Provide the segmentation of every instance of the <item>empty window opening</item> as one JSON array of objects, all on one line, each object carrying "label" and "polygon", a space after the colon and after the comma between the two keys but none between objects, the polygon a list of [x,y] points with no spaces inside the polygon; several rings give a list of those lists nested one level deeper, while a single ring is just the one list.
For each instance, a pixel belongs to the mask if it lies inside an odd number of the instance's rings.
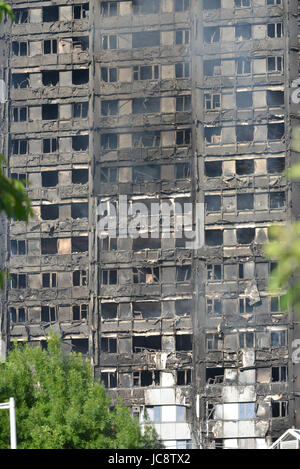
[{"label": "empty window opening", "polygon": [[207,93],[205,94],[204,95],[204,105],[206,110],[215,110],[220,108],[221,104],[221,94],[219,93]]},{"label": "empty window opening", "polygon": [[254,333],[252,332],[241,332],[243,333],[239,333],[239,346],[241,349],[252,348],[254,347]]},{"label": "empty window opening", "polygon": [[88,203],[84,202],[80,203],[72,203],[71,206],[71,217],[74,219],[88,218]]},{"label": "empty window opening", "polygon": [[116,1],[105,1],[101,2],[101,15],[106,17],[117,16],[118,12],[118,2]]},{"label": "empty window opening", "polygon": [[101,382],[103,382],[103,384],[107,389],[116,388],[117,386],[118,381],[117,380],[117,373],[115,372],[102,372],[101,375]]},{"label": "empty window opening", "polygon": [[71,247],[72,253],[87,252],[88,250],[88,236],[81,236],[77,237],[72,237],[71,242]]},{"label": "empty window opening", "polygon": [[160,302],[150,301],[152,302],[133,302],[133,314],[134,318],[139,319],[137,318],[143,319],[160,317],[161,315],[161,306]]},{"label": "empty window opening", "polygon": [[14,289],[25,289],[27,285],[27,283],[26,274],[12,274],[14,273],[10,274],[11,278],[11,288]]},{"label": "empty window opening", "polygon": [[71,338],[72,352],[79,353],[86,356],[87,354],[88,356],[89,344],[88,339],[82,338],[73,338],[72,340]]},{"label": "empty window opening", "polygon": [[204,135],[206,143],[212,144],[216,144],[216,145],[221,143],[221,127],[204,127]]},{"label": "empty window opening", "polygon": [[159,46],[160,44],[160,31],[143,31],[141,32],[134,32],[132,35],[132,48],[139,48],[152,47]]},{"label": "empty window opening", "polygon": [[224,375],[225,369],[220,367],[221,368],[206,368],[206,382],[209,384],[219,384],[223,383],[224,379]]},{"label": "empty window opening", "polygon": [[79,69],[75,70],[72,70],[72,84],[74,85],[78,85],[87,84],[89,81],[89,69]]},{"label": "empty window opening", "polygon": [[267,105],[271,107],[274,106],[279,106],[284,105],[284,91],[271,90],[267,90]]},{"label": "empty window opening", "polygon": [[176,316],[190,317],[192,313],[193,309],[193,304],[192,300],[188,299],[181,299],[183,300],[179,300],[175,301],[175,312]]},{"label": "empty window opening", "polygon": [[134,15],[145,14],[156,14],[160,12],[160,0],[134,0],[132,1],[133,13]]},{"label": "empty window opening", "polygon": [[117,340],[116,338],[112,338],[108,337],[110,338],[101,338],[101,351],[107,353],[117,353]]},{"label": "empty window opening", "polygon": [[287,382],[287,366],[279,366],[277,367],[272,367],[271,370],[271,381],[274,382]]},{"label": "empty window opening", "polygon": [[284,137],[285,127],[284,123],[271,123],[273,124],[268,124],[268,137],[267,135],[268,140],[279,140],[283,138]]},{"label": "empty window opening", "polygon": [[252,92],[250,91],[247,91],[243,92],[237,92],[236,95],[236,100],[237,108],[242,109],[252,108],[253,106]]},{"label": "empty window opening", "polygon": [[10,321],[13,323],[23,323],[27,321],[26,309],[22,307],[17,308],[11,307],[13,308],[9,308]]},{"label": "empty window opening", "polygon": [[249,142],[253,141],[254,135],[254,126],[252,125],[239,125],[241,126],[236,126],[236,136],[237,142]]},{"label": "empty window opening", "polygon": [[159,386],[160,384],[160,372],[158,371],[136,371],[138,372],[133,372],[133,386],[138,386],[145,387],[154,385]]},{"label": "empty window opening", "polygon": [[270,38],[278,38],[282,37],[283,31],[283,27],[282,23],[273,23],[267,25],[267,36]]},{"label": "empty window opening", "polygon": [[139,166],[133,167],[133,180],[135,183],[152,182],[157,181],[160,177],[160,166],[158,165],[151,165],[147,166],[146,165],[142,166]]},{"label": "empty window opening", "polygon": [[105,67],[101,67],[101,80],[105,82],[117,82],[117,68],[115,67],[111,68]]},{"label": "empty window opening", "polygon": [[101,273],[102,275],[102,284],[105,285],[116,285],[118,282],[118,271],[115,269],[103,269]]},{"label": "empty window opening", "polygon": [[118,315],[118,304],[116,303],[102,303],[101,306],[101,318],[105,320],[114,319],[116,319]]},{"label": "empty window opening", "polygon": [[213,161],[215,162],[205,162],[205,175],[208,177],[218,177],[222,176],[222,162],[218,161]]},{"label": "empty window opening", "polygon": [[242,314],[248,314],[253,313],[253,305],[250,304],[250,299],[248,298],[240,298],[239,301],[239,313]]},{"label": "empty window opening", "polygon": [[41,254],[57,254],[57,238],[42,238],[41,241]]},{"label": "empty window opening", "polygon": [[207,280],[221,280],[222,278],[222,265],[220,264],[207,264],[207,269],[206,267],[207,273]]},{"label": "empty window opening", "polygon": [[223,241],[223,231],[221,230],[206,230],[205,233],[205,244],[209,246],[218,246],[222,245]]},{"label": "empty window opening", "polygon": [[221,196],[219,195],[207,195],[209,196],[205,196],[205,204],[206,212],[217,212],[221,210]]},{"label": "empty window opening", "polygon": [[176,111],[187,111],[191,110],[191,95],[183,95],[185,96],[180,96],[176,97]]},{"label": "empty window opening", "polygon": [[118,247],[117,238],[112,238],[107,236],[107,237],[101,239],[101,249],[104,251],[108,251],[117,250]]},{"label": "empty window opening", "polygon": [[118,113],[118,100],[109,100],[105,101],[102,101],[101,104],[101,115],[104,116],[117,115]]},{"label": "empty window opening", "polygon": [[244,40],[248,40],[251,39],[251,24],[239,24],[235,26],[235,38],[240,41]]},{"label": "empty window opening", "polygon": [[45,288],[56,288],[57,284],[57,277],[56,273],[43,273],[42,276],[42,287]]},{"label": "empty window opening", "polygon": [[54,220],[59,218],[59,205],[57,204],[52,204],[48,205],[41,205],[41,216],[42,220]]},{"label": "empty window opening", "polygon": [[175,166],[175,175],[176,179],[190,179],[191,175],[191,171],[190,164],[188,163],[177,163]]},{"label": "empty window opening", "polygon": [[72,275],[73,285],[74,286],[87,286],[88,284],[88,271],[86,270],[75,270]]},{"label": "empty window opening", "polygon": [[10,240],[11,254],[14,255],[25,255],[26,253],[26,241],[24,240],[12,240],[14,239]]},{"label": "empty window opening", "polygon": [[206,301],[206,311],[208,316],[211,316],[218,317],[222,316],[222,301],[218,299],[207,298]]},{"label": "empty window opening", "polygon": [[221,73],[221,59],[214,59],[210,60],[204,60],[203,64],[204,76],[213,76],[220,75]]},{"label": "empty window opening", "polygon": [[28,46],[27,42],[23,42],[13,41],[12,44],[12,51],[13,55],[18,56],[27,56],[28,52]]},{"label": "empty window opening", "polygon": [[253,210],[254,206],[254,195],[252,194],[238,194],[237,197],[237,210]]},{"label": "empty window opening", "polygon": [[175,12],[181,12],[189,10],[190,6],[190,0],[175,0]]},{"label": "empty window opening", "polygon": [[56,138],[52,138],[50,139],[43,139],[43,153],[55,153],[58,149],[58,139]]},{"label": "empty window opening", "polygon": [[117,44],[117,36],[115,35],[103,35],[102,38],[102,48],[106,50],[111,49],[109,50],[117,49],[118,45]]},{"label": "empty window opening", "polygon": [[250,244],[254,241],[255,235],[255,228],[240,228],[236,230],[237,236],[237,240],[238,244]]},{"label": "empty window opening", "polygon": [[190,76],[190,63],[185,62],[183,63],[176,63],[175,66],[175,77],[178,78],[189,78]]},{"label": "empty window opening", "polygon": [[57,186],[58,182],[58,171],[44,171],[41,173],[42,179],[42,187],[53,187]]},{"label": "empty window opening", "polygon": [[249,7],[250,5],[250,1],[252,0],[235,0],[235,7],[240,8],[245,7]]},{"label": "empty window opening", "polygon": [[27,8],[23,8],[25,9],[14,9],[13,11],[15,18],[15,23],[17,24],[21,24],[28,23],[29,17],[29,9]]},{"label": "empty window opening", "polygon": [[137,114],[152,113],[160,112],[160,98],[134,98],[132,101],[132,110],[133,114]]},{"label": "empty window opening", "polygon": [[80,135],[76,136],[73,136],[72,139],[72,149],[75,151],[85,151],[88,149],[89,145],[89,136],[87,135]]},{"label": "empty window opening", "polygon": [[42,107],[42,120],[57,120],[58,118],[58,104],[43,104]]},{"label": "empty window opening", "polygon": [[176,145],[189,145],[191,142],[191,129],[186,129],[184,130],[177,130],[176,133]]},{"label": "empty window opening", "polygon": [[55,39],[51,39],[53,40],[44,40],[43,44],[43,48],[44,54],[56,54],[57,52],[57,40]]},{"label": "empty window opening", "polygon": [[28,88],[29,86],[29,74],[27,73],[13,73],[12,76],[12,84],[13,88],[18,89]]},{"label": "empty window opening", "polygon": [[206,334],[206,350],[208,351],[215,350],[213,351],[221,349],[223,346],[223,339],[221,334],[215,333],[210,333]]},{"label": "empty window opening", "polygon": [[282,57],[274,56],[272,56],[267,58],[267,71],[270,72],[281,72],[283,68],[283,61]]},{"label": "empty window opening", "polygon": [[160,131],[149,131],[145,132],[137,132],[133,134],[133,140],[132,140],[134,149],[135,148],[150,148],[159,147],[160,145]]},{"label": "empty window opening", "polygon": [[190,369],[186,369],[188,370],[177,370],[176,377],[176,384],[182,386],[188,385],[191,384],[192,374],[192,370]]},{"label": "empty window opening", "polygon": [[206,43],[212,43],[219,42],[220,40],[220,27],[204,27],[203,34],[205,44]]},{"label": "empty window opening", "polygon": [[26,139],[22,140],[12,140],[11,144],[12,148],[12,154],[20,155],[25,154],[27,154],[28,150],[28,140]]},{"label": "empty window opening", "polygon": [[118,168],[105,167],[101,167],[100,170],[100,181],[106,183],[116,183],[117,181],[118,172]]},{"label": "empty window opening", "polygon": [[159,283],[159,268],[157,267],[152,267],[144,268],[140,267],[142,268],[133,268],[133,282],[136,283],[146,284]]},{"label": "empty window opening", "polygon": [[159,77],[159,66],[157,65],[141,65],[139,66],[134,66],[133,69],[133,79],[136,80],[149,80],[156,79],[156,81]]},{"label": "empty window opening", "polygon": [[179,282],[189,282],[191,278],[191,266],[189,265],[186,265],[182,266],[176,266],[176,281]]},{"label": "empty window opening", "polygon": [[56,320],[56,309],[55,307],[47,306],[42,306],[41,309],[41,322],[55,322]]},{"label": "empty window opening", "polygon": [[280,157],[276,158],[268,158],[267,161],[267,172],[270,174],[277,174],[283,172],[285,169],[285,158],[283,157]]},{"label": "empty window opening", "polygon": [[280,209],[285,207],[286,203],[286,197],[285,192],[272,192],[274,193],[270,193],[270,209]]},{"label": "empty window opening", "polygon": [[176,45],[180,45],[189,44],[190,40],[190,31],[188,30],[176,30],[175,35],[175,43]]},{"label": "empty window opening", "polygon": [[28,114],[27,109],[27,107],[14,107],[12,111],[12,116],[13,122],[23,122],[27,121]]},{"label": "empty window opening", "polygon": [[272,401],[272,405],[271,409],[272,413],[272,418],[283,418],[288,416],[288,401],[280,401],[278,402]]},{"label": "empty window opening", "polygon": [[181,334],[175,336],[175,350],[178,351],[192,351],[193,336],[188,334]]},{"label": "empty window opening", "polygon": [[145,249],[160,249],[161,247],[161,239],[151,238],[152,237],[146,238],[139,237],[134,239],[133,238],[132,249],[134,251],[139,251]]},{"label": "empty window opening", "polygon": [[114,133],[109,133],[111,134],[102,134],[101,137],[101,145],[104,150],[114,150],[118,148],[118,135]]},{"label": "empty window opening", "polygon": [[72,47],[74,52],[76,52],[85,51],[89,49],[89,37],[87,36],[84,36],[80,37],[73,37],[72,40]]},{"label": "empty window opening", "polygon": [[282,331],[271,331],[271,347],[277,348],[280,347],[285,347],[286,345],[286,331],[284,330],[280,330]]},{"label": "empty window opening", "polygon": [[72,169],[72,184],[84,184],[88,183],[88,169]]},{"label": "empty window opening", "polygon": [[236,171],[237,175],[249,175],[254,173],[254,160],[237,160],[236,163]]},{"label": "empty window opening", "polygon": [[252,59],[243,57],[244,58],[240,58],[236,59],[236,71],[238,75],[250,74],[251,72],[251,60]]},{"label": "empty window opening", "polygon": [[59,7],[57,6],[46,6],[48,7],[43,7],[43,22],[54,22],[59,20]]},{"label": "empty window opening", "polygon": [[81,118],[79,119],[84,119],[88,117],[89,105],[90,104],[86,101],[87,102],[77,103],[73,103],[72,109],[73,113],[73,117],[76,119]]},{"label": "empty window opening", "polygon": [[47,71],[42,71],[42,82],[44,86],[55,86],[58,84],[59,80],[59,72],[54,70],[49,71],[49,70]]},{"label": "empty window opening", "polygon": [[135,336],[132,338],[132,342],[133,352],[136,353],[142,352],[144,349],[156,351],[157,350],[161,350],[161,337],[162,336],[158,335],[153,336],[149,335],[150,336]]},{"label": "empty window opening", "polygon": [[90,3],[83,3],[85,4],[77,5],[73,5],[73,18],[76,19],[83,19],[88,18],[89,4]]}]

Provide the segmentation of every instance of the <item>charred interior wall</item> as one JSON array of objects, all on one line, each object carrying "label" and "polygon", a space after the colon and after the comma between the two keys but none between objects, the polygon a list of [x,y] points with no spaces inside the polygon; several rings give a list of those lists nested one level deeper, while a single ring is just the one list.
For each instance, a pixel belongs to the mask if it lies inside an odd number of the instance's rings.
[{"label": "charred interior wall", "polygon": [[[206,447],[262,448],[294,423],[296,407],[292,346],[296,324],[291,314],[279,312],[280,293],[272,298],[267,293],[268,276],[275,264],[267,262],[262,253],[269,225],[298,217],[291,198],[298,196],[281,173],[291,162],[289,147],[291,125],[296,123],[297,111],[289,101],[290,81],[298,77],[297,4],[295,0],[188,0],[56,1],[13,1],[17,21],[10,27],[10,42],[0,36],[9,49],[0,60],[9,63],[9,102],[1,107],[2,126],[9,126],[9,156],[11,176],[30,181],[28,188],[36,216],[28,224],[11,222],[7,265],[12,275],[11,288],[7,289],[8,305],[2,308],[9,339],[45,345],[45,335],[51,327],[61,335],[66,350],[76,350],[91,358],[97,379],[101,377],[114,400],[120,395],[142,422],[145,410],[168,448]],[[185,240],[175,237],[173,222],[171,238],[98,238],[97,233],[97,208],[100,202],[111,201],[120,211],[119,196],[126,196],[129,204],[140,202],[149,206],[156,201],[205,204],[205,246],[200,250],[185,249]]]}]

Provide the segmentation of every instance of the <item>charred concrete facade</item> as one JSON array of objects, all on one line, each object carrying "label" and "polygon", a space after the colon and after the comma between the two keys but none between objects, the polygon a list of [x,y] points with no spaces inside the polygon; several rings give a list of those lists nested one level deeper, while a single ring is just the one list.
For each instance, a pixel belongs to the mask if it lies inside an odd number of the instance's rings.
[{"label": "charred concrete facade", "polygon": [[[92,359],[96,377],[103,380],[113,399],[120,397],[142,421],[145,411],[154,422],[166,448],[262,448],[297,422],[297,367],[292,364],[292,345],[297,325],[292,314],[279,312],[280,295],[271,298],[267,291],[268,276],[273,267],[262,255],[269,225],[299,217],[292,196],[296,191],[281,174],[294,158],[289,149],[291,127],[297,123],[297,109],[290,99],[290,82],[298,77],[298,2],[294,0],[168,0],[94,1],[13,2],[17,21],[11,26],[6,22],[0,38],[4,53],[0,60],[8,89],[7,101],[1,105],[2,152],[9,155],[11,175],[27,179],[36,217],[27,224],[11,222],[8,230],[3,226],[1,239],[10,241],[7,258],[3,260],[13,278],[2,299],[1,332],[8,345],[14,339],[43,345],[50,327],[61,334],[65,350],[78,350]],[[185,240],[175,236],[175,212],[171,222],[172,238],[121,237],[101,239],[97,236],[98,205],[109,200],[121,212],[120,197],[127,197],[128,205],[139,202],[150,206],[152,202],[205,204],[205,245],[200,249],[186,249]]]}]

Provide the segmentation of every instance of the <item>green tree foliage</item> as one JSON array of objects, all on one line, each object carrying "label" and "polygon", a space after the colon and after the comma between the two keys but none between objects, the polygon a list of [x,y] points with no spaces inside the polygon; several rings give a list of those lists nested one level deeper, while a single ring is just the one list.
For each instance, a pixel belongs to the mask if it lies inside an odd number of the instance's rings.
[{"label": "green tree foliage", "polygon": [[[147,425],[143,435],[139,423],[131,418],[128,408],[119,403],[114,409],[110,409],[110,400],[103,385],[94,380],[92,367],[88,361],[83,359],[80,354],[72,353],[67,355],[62,352],[60,340],[56,335],[49,335],[47,350],[43,350],[39,347],[31,347],[27,345],[21,348],[16,345],[8,355],[7,361],[0,365],[0,402],[7,402],[11,396],[15,398],[18,448],[35,449],[136,449],[160,448],[156,433],[151,426]],[[9,418],[8,411],[0,411],[0,448],[9,448]]]},{"label": "green tree foliage", "polygon": [[[282,298],[281,309],[286,310],[290,304],[296,310],[300,311],[300,221],[284,225],[275,225],[270,227],[269,232],[270,241],[265,247],[265,254],[268,259],[277,261],[277,265],[270,278],[269,289],[271,293],[277,293],[285,289],[287,293]],[[290,181],[295,181],[300,179],[300,160],[296,164],[286,170],[285,174]],[[300,153],[300,127],[293,130],[291,149],[296,152]]]},{"label": "green tree foliage", "polygon": [[3,19],[4,13],[5,13],[12,19],[14,19],[14,15],[11,6],[4,2],[0,1],[0,23]]}]

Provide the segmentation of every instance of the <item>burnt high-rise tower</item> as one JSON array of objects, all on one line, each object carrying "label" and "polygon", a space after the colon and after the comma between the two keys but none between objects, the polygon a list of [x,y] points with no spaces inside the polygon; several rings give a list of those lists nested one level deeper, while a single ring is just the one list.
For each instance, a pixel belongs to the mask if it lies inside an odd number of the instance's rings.
[{"label": "burnt high-rise tower", "polygon": [[[28,224],[2,220],[0,259],[13,276],[1,298],[1,349],[3,356],[13,340],[45,345],[45,336],[51,327],[62,336],[64,350],[82,351],[94,364],[96,378],[102,379],[114,399],[119,394],[135,415],[149,414],[167,448],[263,448],[288,428],[297,424],[297,364],[291,363],[298,326],[292,312],[282,313],[279,308],[281,292],[271,298],[266,287],[273,265],[262,255],[269,225],[298,218],[297,193],[281,172],[294,160],[289,150],[291,127],[297,125],[298,105],[290,99],[291,82],[298,78],[298,0],[218,0],[46,1],[12,1],[16,19],[1,24],[1,80],[6,86],[6,98],[1,104],[1,152],[8,156],[11,176],[31,182],[28,188],[35,214]],[[137,202],[149,208],[153,203],[205,205],[204,246],[198,249],[187,249],[185,239],[177,237],[173,227],[180,214],[172,213],[170,237],[143,237],[119,236],[102,239],[97,235],[98,203],[111,202],[118,210],[126,196],[128,211]]]}]

